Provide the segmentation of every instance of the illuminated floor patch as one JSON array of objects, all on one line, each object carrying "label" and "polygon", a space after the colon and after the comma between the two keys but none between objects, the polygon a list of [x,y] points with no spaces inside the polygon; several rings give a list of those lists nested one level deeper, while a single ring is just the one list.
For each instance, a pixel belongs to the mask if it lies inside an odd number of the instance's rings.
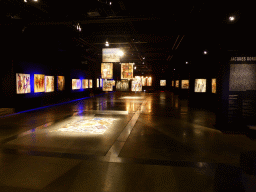
[{"label": "illuminated floor patch", "polygon": [[94,117],[94,118],[83,117],[76,120],[70,120],[72,121],[59,128],[54,130],[49,131],[51,132],[66,133],[80,133],[78,134],[86,133],[90,133],[103,134],[109,127],[112,123],[118,119],[110,118],[98,118]]},{"label": "illuminated floor patch", "polygon": [[131,96],[127,96],[123,97],[118,98],[120,99],[145,99],[145,97]]},{"label": "illuminated floor patch", "polygon": [[109,110],[88,110],[84,112],[88,112],[98,114],[106,114],[121,115],[127,115],[128,113],[128,111],[123,111]]}]

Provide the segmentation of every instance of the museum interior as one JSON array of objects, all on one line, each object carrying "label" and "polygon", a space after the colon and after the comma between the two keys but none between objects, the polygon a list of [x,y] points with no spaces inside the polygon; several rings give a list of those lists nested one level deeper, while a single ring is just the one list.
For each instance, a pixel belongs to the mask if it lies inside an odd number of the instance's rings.
[{"label": "museum interior", "polygon": [[255,17],[253,5],[237,2],[228,3],[172,2],[109,0],[68,1],[32,0],[9,0],[0,2],[0,41],[2,65],[0,72],[1,81],[0,132],[0,192],[74,192],[78,191],[131,192],[171,191],[175,192],[248,191],[256,191],[256,54],[255,50],[256,38],[252,31]]}]

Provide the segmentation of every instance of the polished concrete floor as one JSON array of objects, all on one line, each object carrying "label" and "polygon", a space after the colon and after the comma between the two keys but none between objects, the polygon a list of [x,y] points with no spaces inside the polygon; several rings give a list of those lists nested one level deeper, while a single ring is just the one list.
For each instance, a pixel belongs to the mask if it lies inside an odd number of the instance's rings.
[{"label": "polished concrete floor", "polygon": [[117,92],[105,94],[88,99],[76,101],[61,105],[0,117],[0,140],[1,144],[0,161],[0,192],[7,192],[74,192],[79,191],[128,192],[172,191],[203,192],[236,190],[237,191],[256,191],[256,141],[243,134],[224,133],[215,128],[216,114],[208,110],[191,108],[186,99],[182,99],[170,92],[140,93]]}]

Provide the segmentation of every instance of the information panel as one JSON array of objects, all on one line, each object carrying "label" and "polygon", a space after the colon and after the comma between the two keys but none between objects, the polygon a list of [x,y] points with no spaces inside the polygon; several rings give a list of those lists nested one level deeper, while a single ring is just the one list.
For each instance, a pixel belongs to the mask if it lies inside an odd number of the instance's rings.
[{"label": "information panel", "polygon": [[131,63],[122,63],[121,66],[121,79],[133,79],[133,65],[135,64]]},{"label": "information panel", "polygon": [[112,79],[113,77],[113,63],[102,63],[101,66],[101,77],[104,79]]},{"label": "information panel", "polygon": [[45,75],[41,74],[34,74],[34,92],[36,93],[41,92],[45,92]]},{"label": "information panel", "polygon": [[206,79],[195,79],[195,92],[206,92]]},{"label": "information panel", "polygon": [[31,92],[30,83],[30,74],[25,74],[17,73],[16,76],[16,92],[17,94],[21,94],[30,93]]}]

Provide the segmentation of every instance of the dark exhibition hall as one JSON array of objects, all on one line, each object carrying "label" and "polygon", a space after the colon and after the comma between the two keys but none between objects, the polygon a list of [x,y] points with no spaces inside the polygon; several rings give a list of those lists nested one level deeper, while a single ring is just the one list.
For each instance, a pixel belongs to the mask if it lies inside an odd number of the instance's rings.
[{"label": "dark exhibition hall", "polygon": [[210,192],[221,191],[256,192],[256,38],[254,30],[255,6],[244,2],[205,2],[165,1],[86,0],[65,1],[55,0],[1,0],[0,5],[0,45],[1,49],[0,92],[1,96],[0,117],[0,192],[7,192]]}]

